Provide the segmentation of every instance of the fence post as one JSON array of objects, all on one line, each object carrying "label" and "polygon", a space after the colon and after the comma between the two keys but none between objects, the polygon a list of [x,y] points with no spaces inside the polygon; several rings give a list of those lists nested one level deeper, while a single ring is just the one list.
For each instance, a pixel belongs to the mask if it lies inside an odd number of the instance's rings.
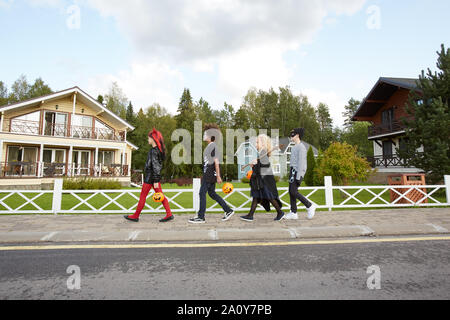
[{"label": "fence post", "polygon": [[194,179],[193,180],[193,208],[196,213],[198,212],[200,208],[199,209],[200,203],[200,199],[199,194],[201,186],[201,179],[196,178]]},{"label": "fence post", "polygon": [[450,204],[450,175],[445,175],[444,178],[444,180],[446,188],[446,192],[447,204]]},{"label": "fence post", "polygon": [[329,211],[332,211],[332,208],[334,204],[333,196],[332,181],[332,177],[330,176],[325,176],[325,192],[326,206],[328,207]]},{"label": "fence post", "polygon": [[57,215],[58,213],[61,209],[62,197],[63,183],[63,179],[55,179],[54,183],[53,202],[52,209],[54,214]]}]

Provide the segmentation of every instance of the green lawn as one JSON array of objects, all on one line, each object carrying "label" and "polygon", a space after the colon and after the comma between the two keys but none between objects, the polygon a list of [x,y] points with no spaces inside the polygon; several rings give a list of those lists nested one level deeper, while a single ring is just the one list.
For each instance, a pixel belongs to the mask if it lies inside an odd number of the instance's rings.
[{"label": "green lawn", "polygon": [[[127,188],[123,190],[131,191],[136,198],[129,194],[118,195],[117,193],[111,192],[105,193],[105,195],[99,194],[92,197],[93,193],[76,193],[78,197],[84,200],[91,197],[87,202],[93,207],[98,210],[102,208],[103,213],[109,210],[124,210],[115,204],[111,204],[103,208],[110,200],[107,197],[114,199],[125,208],[134,210],[137,204],[140,194],[140,189],[136,188]],[[178,190],[191,189],[191,186],[183,187],[179,187],[173,184],[166,184],[161,187],[168,198],[172,199],[171,209],[179,209],[175,202],[185,208],[193,208],[193,204],[192,193],[182,193],[177,196]],[[10,193],[2,192],[0,195],[0,200],[12,209],[16,209],[26,202],[24,198],[17,194],[7,197]],[[325,205],[325,190],[319,190],[315,191],[303,189],[299,191],[319,206]],[[52,210],[52,193],[46,193],[38,197],[34,202],[44,210]],[[70,194],[63,194],[62,203],[62,210],[70,210],[78,205],[80,201],[74,196]],[[247,199],[236,191],[225,199],[229,204],[235,207],[241,206]],[[334,205],[338,205],[343,203],[349,197],[339,190],[333,190]],[[389,203],[391,197],[389,189],[382,193],[383,186],[370,190]],[[359,200],[365,204],[373,198],[373,195],[364,189],[355,196]],[[445,190],[441,189],[436,193],[432,195],[437,201],[446,202]],[[28,204],[20,210],[27,211],[23,213],[36,214],[36,209],[32,204]],[[153,202],[152,197],[147,197],[147,204],[151,207],[157,209],[161,204]],[[249,185],[245,183],[234,183],[234,189],[249,188]],[[38,193],[31,191],[23,195],[28,199],[36,197]],[[88,205],[82,204],[75,209],[78,210],[88,210],[94,212]],[[358,201],[351,199],[344,204],[349,205],[361,205]],[[383,206],[385,204],[381,199],[377,199],[370,204]],[[277,188],[288,188],[288,182],[279,182]],[[215,202],[207,196],[207,208],[215,204]],[[289,205],[289,194],[286,194],[280,198]],[[346,189],[347,194],[354,195],[359,190]],[[9,210],[6,207],[0,204],[0,212]],[[279,190],[280,196],[287,191]],[[249,197],[249,191],[242,192]],[[218,192],[223,197],[227,196],[221,192]],[[245,207],[250,208],[250,202]],[[434,203],[430,199],[428,203]],[[218,184],[217,189],[221,189]],[[306,187],[302,184],[302,188]],[[170,192],[166,190],[174,190]]]}]

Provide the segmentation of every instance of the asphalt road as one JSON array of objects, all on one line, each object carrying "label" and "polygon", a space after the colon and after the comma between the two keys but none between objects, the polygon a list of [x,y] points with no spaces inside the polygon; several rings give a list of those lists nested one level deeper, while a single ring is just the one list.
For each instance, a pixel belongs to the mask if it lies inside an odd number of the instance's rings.
[{"label": "asphalt road", "polygon": [[[332,299],[450,299],[450,241],[421,241],[413,242],[276,246],[254,247],[194,248],[107,249],[0,251],[0,299],[168,299],[192,300],[203,299],[237,300]],[[368,289],[368,284],[380,285],[380,289]],[[79,289],[77,289],[77,267],[79,271]],[[375,279],[377,266],[381,276]],[[68,271],[69,266],[76,266]]]}]

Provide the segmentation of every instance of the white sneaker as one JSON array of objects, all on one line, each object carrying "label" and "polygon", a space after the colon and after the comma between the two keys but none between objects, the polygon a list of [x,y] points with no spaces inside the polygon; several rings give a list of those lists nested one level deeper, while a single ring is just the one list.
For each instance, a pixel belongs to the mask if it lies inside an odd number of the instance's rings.
[{"label": "white sneaker", "polygon": [[289,220],[298,220],[298,215],[297,213],[293,213],[291,212],[285,216],[284,219]]},{"label": "white sneaker", "polygon": [[311,220],[314,218],[315,214],[315,213],[317,206],[313,204],[310,208],[307,209],[307,217],[310,221]]}]

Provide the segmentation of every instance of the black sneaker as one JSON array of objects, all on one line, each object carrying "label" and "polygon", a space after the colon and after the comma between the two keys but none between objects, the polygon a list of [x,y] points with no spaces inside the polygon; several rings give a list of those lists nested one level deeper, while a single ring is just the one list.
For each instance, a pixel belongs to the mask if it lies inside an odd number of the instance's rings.
[{"label": "black sneaker", "polygon": [[252,216],[246,215],[248,216],[241,216],[240,219],[247,222],[253,222],[254,220],[253,216]]},{"label": "black sneaker", "polygon": [[277,215],[277,217],[273,220],[276,221],[280,221],[284,219],[285,215],[285,214],[283,211],[282,213]]},{"label": "black sneaker", "polygon": [[188,220],[189,223],[196,224],[202,224],[206,223],[205,219],[203,218],[204,219],[197,217],[193,218],[192,218]]},{"label": "black sneaker", "polygon": [[224,217],[222,219],[223,222],[225,222],[229,220],[234,214],[234,211],[230,211],[230,212],[225,213]]}]

